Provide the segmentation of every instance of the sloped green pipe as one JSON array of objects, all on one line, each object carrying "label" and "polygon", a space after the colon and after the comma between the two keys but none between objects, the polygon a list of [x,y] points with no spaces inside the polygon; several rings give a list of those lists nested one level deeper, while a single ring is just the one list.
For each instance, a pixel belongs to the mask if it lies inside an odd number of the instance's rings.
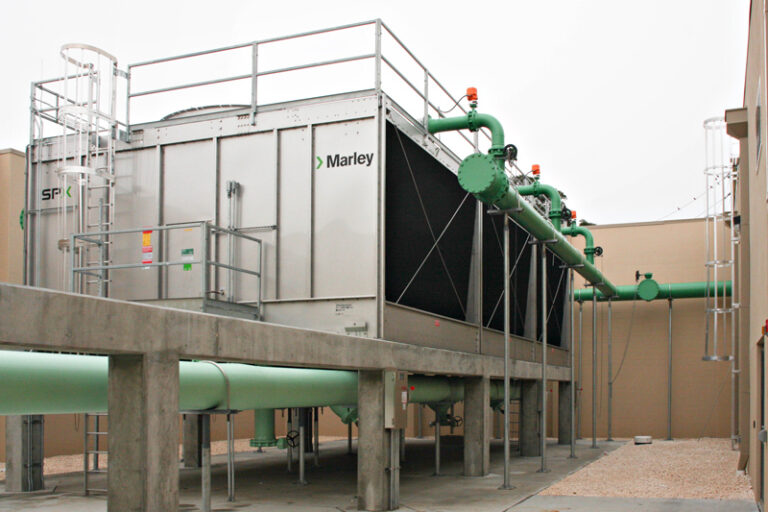
[{"label": "sloped green pipe", "polygon": [[[595,284],[601,292],[610,296],[615,295],[616,287],[564,237],[554,225],[542,217],[538,213],[509,183],[504,170],[503,148],[504,142],[500,123],[490,116],[484,116],[484,125],[491,129],[493,145],[489,154],[473,154],[464,159],[460,165],[458,175],[460,185],[480,201],[506,211],[521,226],[538,240],[549,242],[547,248],[554,253],[566,264],[574,267],[575,271],[590,282]],[[469,115],[452,118],[429,120],[428,129],[431,133],[461,129],[477,129],[475,119]]]},{"label": "sloped green pipe", "polygon": [[573,224],[573,225],[563,228],[561,232],[565,235],[575,236],[580,235],[584,237],[585,241],[585,246],[584,253],[588,262],[594,265],[594,252],[595,254],[594,239],[592,233],[587,228]]},{"label": "sloped green pipe", "polygon": [[[637,285],[624,285],[616,287],[617,293],[611,297],[611,301],[624,301],[638,299],[649,301],[663,299],[703,298],[707,296],[707,281],[677,283],[657,284],[656,293],[651,289],[646,292],[643,285],[647,280]],[[720,281],[717,285],[717,296],[730,296],[732,289],[732,281]],[[590,301],[592,297],[592,288],[575,290],[574,297],[576,301]],[[606,296],[598,290],[596,300],[603,301],[607,300]],[[714,294],[715,282],[710,282],[710,294]]]},{"label": "sloped green pipe", "polygon": [[[277,408],[346,405],[357,404],[357,390],[358,380],[356,371],[269,367],[232,363],[211,364],[204,362],[179,362],[179,409],[190,411],[227,408],[227,385],[222,370],[230,383],[229,409],[238,410],[268,410],[255,413],[257,422],[266,419],[269,410]],[[107,412],[108,357],[12,351],[0,351],[0,415]],[[460,379],[437,377],[411,376],[408,381],[411,387],[410,402],[426,402],[463,401],[464,387]],[[503,384],[494,380],[491,384],[491,400],[503,396]]]},{"label": "sloped green pipe", "polygon": [[561,231],[562,204],[559,191],[555,188],[549,185],[542,184],[537,179],[533,184],[520,186],[516,188],[517,193],[523,196],[533,195],[537,197],[541,195],[546,195],[550,200],[550,206],[549,217],[552,224],[557,231]]}]

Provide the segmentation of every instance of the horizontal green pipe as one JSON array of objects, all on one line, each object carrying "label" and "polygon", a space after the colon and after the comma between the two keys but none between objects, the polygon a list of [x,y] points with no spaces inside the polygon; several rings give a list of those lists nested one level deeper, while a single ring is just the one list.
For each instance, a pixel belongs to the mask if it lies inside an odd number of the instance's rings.
[{"label": "horizontal green pipe", "polygon": [[519,195],[526,196],[535,196],[546,195],[550,201],[550,206],[549,217],[553,225],[557,231],[561,231],[561,227],[562,207],[560,194],[557,189],[549,185],[542,184],[537,179],[533,184],[518,186],[516,190]]},{"label": "horizontal green pipe", "polygon": [[592,233],[587,228],[573,224],[562,229],[562,233],[565,235],[575,236],[580,235],[584,237],[585,241],[585,248],[584,253],[589,263],[594,264],[594,239]]},{"label": "horizontal green pipe", "polygon": [[[234,363],[221,363],[217,366],[204,362],[179,362],[179,410],[227,409],[226,381],[222,373],[226,373],[230,388],[229,408],[236,410],[266,409],[357,404],[358,375],[356,371],[269,367]],[[12,351],[0,351],[0,415],[81,413],[107,411],[108,357]],[[410,402],[455,402],[463,400],[464,388],[461,379],[438,377],[410,376]],[[491,400],[504,396],[502,382],[491,381]]]},{"label": "horizontal green pipe", "polygon": [[[659,284],[657,294],[651,298],[645,298],[645,300],[696,298],[702,298],[707,296],[707,281],[694,282]],[[611,297],[611,301],[620,301],[633,300],[636,298],[642,298],[638,290],[638,285],[624,285],[616,287],[616,294]],[[717,296],[731,296],[732,286],[731,281],[719,281],[717,289]],[[573,298],[577,301],[590,301],[592,298],[592,288],[575,290]],[[598,290],[597,295],[598,302],[607,300],[606,295]],[[714,294],[715,282],[710,282],[710,294]]]}]

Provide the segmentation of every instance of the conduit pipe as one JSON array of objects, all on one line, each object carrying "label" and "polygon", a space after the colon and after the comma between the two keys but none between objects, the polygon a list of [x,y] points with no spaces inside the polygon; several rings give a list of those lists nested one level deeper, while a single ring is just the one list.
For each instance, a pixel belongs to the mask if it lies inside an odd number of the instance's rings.
[{"label": "conduit pipe", "polygon": [[[269,409],[357,404],[357,371],[270,367],[233,363],[222,363],[215,365],[205,362],[183,362],[179,363],[179,409],[187,411],[226,409],[228,400],[230,410]],[[33,352],[3,351],[0,357],[0,373],[2,380],[0,387],[0,415],[85,413],[107,411],[108,357]],[[441,377],[410,376],[410,402],[424,403],[453,402],[462,401],[465,395],[462,379]],[[491,381],[491,401],[503,400],[503,382]],[[264,420],[269,412],[262,412],[257,416]],[[231,395],[227,398],[227,379]]]},{"label": "conduit pipe", "polygon": [[488,154],[476,153],[469,156],[462,161],[458,173],[459,183],[465,190],[484,203],[508,212],[509,216],[539,241],[548,241],[548,249],[559,257],[566,265],[573,266],[576,271],[606,295],[615,295],[615,286],[566,239],[552,223],[545,219],[510,185],[504,170],[504,134],[500,124],[493,116],[477,114],[473,108],[467,115],[453,118],[428,119],[428,132],[433,133],[463,129],[475,131],[482,127],[491,129],[492,145]]}]

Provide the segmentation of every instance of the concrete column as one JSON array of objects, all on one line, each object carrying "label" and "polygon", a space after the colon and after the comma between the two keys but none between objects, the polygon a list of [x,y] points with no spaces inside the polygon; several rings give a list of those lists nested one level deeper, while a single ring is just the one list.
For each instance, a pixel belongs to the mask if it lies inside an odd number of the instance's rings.
[{"label": "concrete column", "polygon": [[6,416],[6,492],[29,492],[44,489],[43,472],[43,416],[38,414],[33,416]]},{"label": "concrete column", "polygon": [[108,511],[162,511],[177,512],[179,499],[178,472],[178,403],[179,387],[178,358],[175,354],[161,353],[152,353],[141,356],[131,355],[109,356],[108,406],[109,422]]},{"label": "concrete column", "polygon": [[384,428],[384,383],[382,371],[358,371],[358,399],[359,421],[358,425],[357,478],[358,510],[379,511],[388,510],[390,486],[387,469],[390,455],[390,435]]},{"label": "concrete column", "polygon": [[183,464],[185,468],[197,468],[201,467],[202,459],[202,415],[194,414],[185,414],[182,421],[183,439],[183,450],[182,454],[183,460]]},{"label": "concrete column", "polygon": [[464,378],[464,472],[464,476],[484,476],[489,473],[490,457],[490,441],[491,415],[492,411],[490,407],[490,379],[486,377]]},{"label": "concrete column", "polygon": [[530,380],[522,380],[521,385],[520,430],[519,440],[521,455],[527,457],[541,455],[540,432],[540,392],[541,386],[540,381]]},{"label": "concrete column", "polygon": [[563,445],[570,445],[572,433],[571,429],[571,381],[559,381],[558,400],[558,444]]}]

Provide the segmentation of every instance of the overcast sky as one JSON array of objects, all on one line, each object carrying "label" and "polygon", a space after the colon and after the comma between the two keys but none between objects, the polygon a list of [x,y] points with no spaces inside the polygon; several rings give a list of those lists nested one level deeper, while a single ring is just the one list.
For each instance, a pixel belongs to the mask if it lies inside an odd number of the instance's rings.
[{"label": "overcast sky", "polygon": [[[694,217],[704,214],[703,198],[672,216],[666,216],[704,191],[703,120],[742,105],[749,13],[749,0],[580,0],[438,1],[226,1],[58,1],[6,2],[0,42],[4,72],[0,85],[0,147],[23,149],[28,142],[29,82],[63,74],[58,48],[66,42],[83,42],[99,46],[117,57],[122,68],[127,63],[381,17],[430,70],[458,97],[469,85],[479,88],[480,110],[498,117],[504,125],[508,141],[519,146],[521,168],[541,164],[543,180],[567,193],[569,206],[591,222],[608,223]],[[158,118],[170,112],[160,109]]]}]

